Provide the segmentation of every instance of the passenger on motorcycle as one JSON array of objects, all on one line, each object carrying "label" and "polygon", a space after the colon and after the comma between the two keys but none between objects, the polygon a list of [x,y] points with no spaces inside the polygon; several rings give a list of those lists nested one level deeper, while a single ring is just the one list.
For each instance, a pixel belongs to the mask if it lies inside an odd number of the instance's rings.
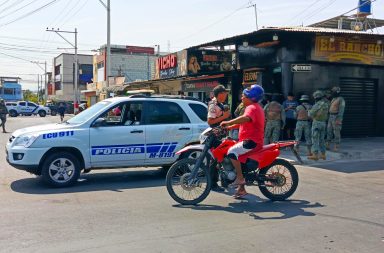
[{"label": "passenger on motorcycle", "polygon": [[239,156],[255,149],[262,149],[264,141],[264,125],[265,121],[264,112],[258,101],[262,99],[264,94],[263,88],[256,84],[243,90],[242,101],[246,108],[243,115],[228,121],[223,121],[220,125],[228,129],[234,129],[239,128],[239,142],[237,143],[228,150],[228,157],[230,158],[233,165],[236,170],[237,177],[235,181],[232,185],[235,186],[239,186],[234,196],[236,198],[240,198],[246,195],[247,193],[245,189],[245,180],[242,173],[240,161],[237,160]]}]

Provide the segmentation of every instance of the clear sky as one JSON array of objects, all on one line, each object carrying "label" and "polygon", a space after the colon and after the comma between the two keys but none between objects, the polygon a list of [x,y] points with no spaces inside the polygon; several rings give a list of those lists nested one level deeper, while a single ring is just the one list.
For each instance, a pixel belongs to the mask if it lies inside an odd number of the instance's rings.
[{"label": "clear sky", "polygon": [[[130,0],[111,0],[111,44],[146,46],[160,45],[161,52],[174,52],[198,44],[254,31],[256,27],[254,7],[246,8],[250,5],[256,4],[258,11],[258,27],[279,26],[307,25],[340,15],[357,7],[359,0],[271,0],[267,1],[257,0],[142,0],[138,1]],[[47,61],[49,71],[52,71],[52,58],[63,52],[70,53],[74,50],[62,50],[57,47],[71,47],[55,33],[45,31],[47,27],[73,31],[77,27],[78,33],[79,53],[94,54],[90,50],[99,48],[101,44],[106,44],[106,10],[98,0],[0,0],[0,76],[18,76],[22,78],[23,89],[37,90],[37,74],[44,73],[41,69],[30,61]],[[373,0],[372,7],[373,17],[384,19],[384,0]],[[65,35],[69,41],[74,42],[74,38],[72,34]],[[384,28],[376,30],[384,35]],[[357,13],[353,10],[350,14]]]}]

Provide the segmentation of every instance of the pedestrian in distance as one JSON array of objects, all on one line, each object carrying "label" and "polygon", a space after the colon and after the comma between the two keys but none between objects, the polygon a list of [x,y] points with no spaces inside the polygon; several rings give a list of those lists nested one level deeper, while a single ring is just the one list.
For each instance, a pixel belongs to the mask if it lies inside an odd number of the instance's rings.
[{"label": "pedestrian in distance", "polygon": [[[214,98],[210,101],[208,105],[208,109],[207,122],[210,127],[215,127],[219,126],[221,122],[229,118],[231,115],[228,105],[223,105],[227,98],[229,90],[222,85],[217,85],[213,90]],[[212,190],[217,191],[224,191],[224,189],[218,185],[219,176],[218,175],[218,171],[215,166],[210,166],[210,171],[212,183]]]},{"label": "pedestrian in distance", "polygon": [[314,100],[315,98],[315,103],[313,107],[309,110],[308,115],[313,119],[311,132],[312,138],[312,150],[311,148],[312,154],[307,158],[313,160],[319,160],[319,154],[321,159],[326,160],[325,133],[326,135],[326,122],[328,117],[328,113],[329,107],[327,102],[323,91],[318,90],[313,93]]},{"label": "pedestrian in distance", "polygon": [[7,133],[5,129],[5,125],[6,119],[8,112],[7,107],[6,107],[4,99],[0,99],[0,114],[1,124],[3,131],[3,133]]},{"label": "pedestrian in distance", "polygon": [[295,134],[295,139],[298,144],[294,146],[296,150],[299,151],[299,148],[301,140],[304,134],[305,139],[308,152],[307,155],[310,156],[312,155],[311,150],[311,124],[310,119],[308,115],[308,113],[312,106],[309,102],[309,96],[307,95],[302,95],[299,101],[300,105],[296,107],[296,111],[297,119],[296,126],[294,134]]},{"label": "pedestrian in distance", "polygon": [[293,139],[294,135],[294,130],[296,126],[296,119],[295,112],[297,105],[298,107],[298,103],[294,98],[293,92],[289,92],[287,98],[283,103],[282,105],[283,105],[286,117],[286,121],[285,130],[284,128],[285,135],[288,140]]},{"label": "pedestrian in distance", "polygon": [[59,112],[61,122],[63,122],[65,114],[66,108],[65,104],[62,102],[60,102],[58,109],[58,114]]},{"label": "pedestrian in distance", "polygon": [[332,93],[332,99],[330,103],[329,112],[329,116],[327,128],[327,140],[326,147],[329,151],[330,147],[330,143],[334,143],[334,147],[333,149],[334,151],[338,151],[341,140],[341,136],[340,131],[341,133],[343,117],[345,109],[345,102],[344,98],[340,96],[340,91],[341,91],[340,87],[335,86],[331,89]]},{"label": "pedestrian in distance", "polygon": [[278,102],[278,100],[277,96],[273,96],[271,102],[267,104],[264,108],[266,122],[265,129],[264,143],[265,145],[271,143],[279,141],[280,133],[283,128],[284,130],[285,122],[286,118],[284,109],[282,105]]}]

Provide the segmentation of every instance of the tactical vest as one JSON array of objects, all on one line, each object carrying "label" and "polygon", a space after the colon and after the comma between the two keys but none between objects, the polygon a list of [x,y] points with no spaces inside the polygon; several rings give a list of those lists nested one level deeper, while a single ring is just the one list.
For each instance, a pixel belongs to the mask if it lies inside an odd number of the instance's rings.
[{"label": "tactical vest", "polygon": [[268,106],[266,114],[267,120],[280,120],[281,118],[282,109],[281,105],[278,102],[272,101]]},{"label": "tactical vest", "polygon": [[332,114],[335,114],[339,112],[339,108],[341,101],[340,97],[339,97],[332,99],[330,106],[329,112]]},{"label": "tactical vest", "polygon": [[297,120],[307,120],[309,119],[308,112],[309,108],[310,110],[310,105],[308,104],[304,104],[304,103],[298,107],[297,110]]},{"label": "tactical vest", "polygon": [[313,117],[314,120],[319,121],[323,121],[325,122],[328,118],[328,106],[326,102],[322,100],[316,103],[320,103],[319,106],[320,107],[319,109]]}]

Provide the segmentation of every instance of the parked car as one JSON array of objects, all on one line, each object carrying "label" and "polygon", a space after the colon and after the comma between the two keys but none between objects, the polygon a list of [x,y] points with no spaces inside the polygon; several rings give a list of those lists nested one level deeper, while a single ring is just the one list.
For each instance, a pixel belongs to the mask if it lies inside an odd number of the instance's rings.
[{"label": "parked car", "polygon": [[47,107],[40,105],[34,103],[29,101],[19,101],[17,102],[6,102],[6,106],[10,117],[16,117],[19,115],[24,115],[28,116],[33,115],[38,115],[41,117],[45,117],[46,115],[51,113],[50,109]]},{"label": "parked car", "polygon": [[52,186],[59,187],[68,186],[76,183],[81,171],[88,172],[93,169],[123,167],[152,166],[169,166],[179,158],[176,152],[187,145],[199,142],[199,136],[207,127],[207,106],[200,101],[164,96],[149,96],[137,95],[135,96],[110,98],[97,103],[62,124],[54,124],[42,125],[20,129],[14,132],[6,145],[7,161],[15,168],[25,170],[37,175],[41,175],[44,182]]},{"label": "parked car", "polygon": [[57,109],[58,107],[57,105],[50,103],[45,105],[45,106],[49,108],[51,112],[51,114],[52,116],[56,116],[58,111]]}]

